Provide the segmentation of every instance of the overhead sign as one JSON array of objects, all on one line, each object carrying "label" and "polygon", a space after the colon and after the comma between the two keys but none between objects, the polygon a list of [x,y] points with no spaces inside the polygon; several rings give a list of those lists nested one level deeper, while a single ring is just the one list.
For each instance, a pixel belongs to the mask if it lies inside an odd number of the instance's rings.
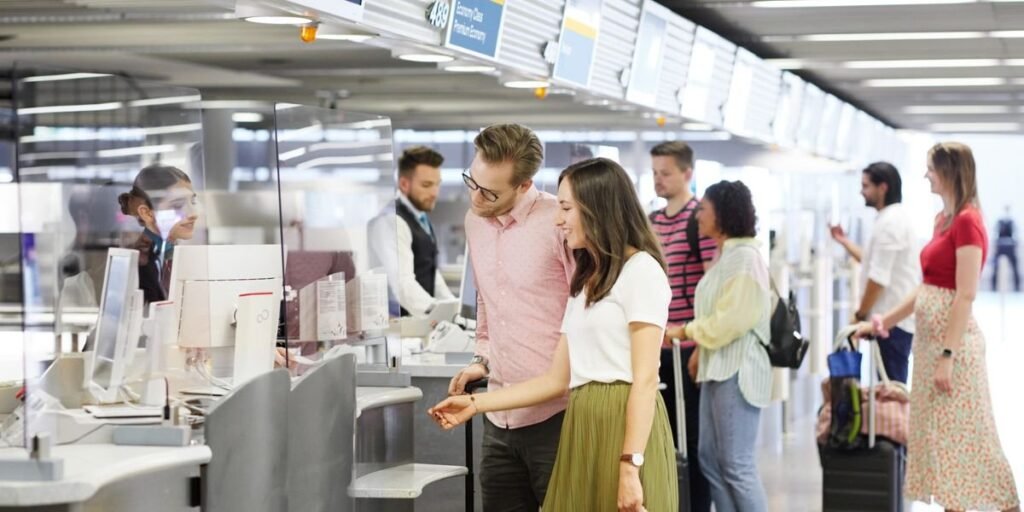
[{"label": "overhead sign", "polygon": [[451,15],[446,38],[445,46],[466,51],[473,54],[490,59],[496,59],[504,20],[505,0],[453,0],[451,10]]},{"label": "overhead sign", "polygon": [[634,50],[634,54],[626,94],[627,101],[654,107],[657,101],[657,94],[660,83],[660,72],[664,57],[668,28],[670,21],[674,15],[670,10],[651,0],[645,0],[641,16],[638,35]]},{"label": "overhead sign", "polygon": [[603,0],[567,0],[564,13],[559,43],[559,50],[552,77],[588,88],[590,81],[599,33]]},{"label": "overhead sign", "polygon": [[293,4],[313,9],[325,14],[331,15],[354,21],[362,21],[363,16],[364,4],[369,0],[288,0]]}]

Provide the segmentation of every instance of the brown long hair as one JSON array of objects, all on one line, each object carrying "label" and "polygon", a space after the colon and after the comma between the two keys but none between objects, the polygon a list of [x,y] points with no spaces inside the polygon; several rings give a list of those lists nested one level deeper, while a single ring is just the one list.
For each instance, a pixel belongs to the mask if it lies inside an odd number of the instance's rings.
[{"label": "brown long hair", "polygon": [[928,155],[928,160],[945,185],[951,187],[954,194],[954,208],[952,214],[946,219],[942,229],[946,230],[952,225],[954,218],[968,205],[981,209],[977,190],[976,173],[976,166],[972,151],[966,144],[955,142],[944,142],[937,144],[930,149]]},{"label": "brown long hair", "polygon": [[627,260],[626,249],[632,247],[648,253],[658,261],[662,268],[666,268],[659,241],[652,229],[648,219],[644,213],[633,185],[624,169],[614,161],[604,158],[593,158],[576,163],[563,170],[559,178],[559,185],[564,180],[568,180],[581,215],[581,220],[587,247],[573,251],[577,266],[570,285],[570,294],[574,297],[586,290],[588,307],[606,297],[618,278]]}]

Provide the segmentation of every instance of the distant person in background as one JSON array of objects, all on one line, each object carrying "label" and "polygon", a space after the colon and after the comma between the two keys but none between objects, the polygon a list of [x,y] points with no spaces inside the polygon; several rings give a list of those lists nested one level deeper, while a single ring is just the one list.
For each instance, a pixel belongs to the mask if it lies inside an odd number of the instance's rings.
[{"label": "distant person in background", "polygon": [[[656,195],[668,201],[666,207],[651,213],[649,219],[655,232],[658,236],[665,256],[673,298],[669,306],[668,326],[673,327],[692,321],[694,317],[694,298],[696,287],[710,266],[716,252],[714,240],[706,236],[700,236],[695,215],[700,200],[691,191],[694,169],[694,151],[685,142],[672,141],[656,145],[651,151],[653,175]],[[681,343],[683,361],[689,361],[690,371],[684,371],[682,387],[685,401],[685,421],[688,453],[697,454],[700,429],[700,389],[695,383],[696,366],[698,354],[695,342],[686,339]],[[680,499],[689,499],[691,512],[709,512],[711,504],[709,485],[701,470],[701,464],[696,456],[689,459],[690,495]],[[660,380],[667,386],[661,393],[668,409],[671,427],[674,434],[678,427],[675,414],[676,406],[672,352],[668,346],[663,346],[659,371]]]},{"label": "distant person in background", "polygon": [[[888,312],[921,283],[921,271],[910,214],[902,203],[902,184],[900,174],[894,166],[886,162],[875,162],[862,171],[861,192],[867,206],[876,209],[878,213],[868,244],[864,250],[847,238],[841,226],[831,226],[832,237],[844,247],[851,257],[863,265],[863,285],[860,303],[852,322],[866,321],[871,314]],[[912,314],[890,330],[889,338],[879,345],[885,369],[891,380],[908,383],[909,361],[915,328]]]},{"label": "distant person in background", "polygon": [[1015,224],[1011,214],[1010,205],[1006,205],[1004,216],[997,222],[997,231],[996,252],[993,260],[992,289],[998,292],[999,260],[1005,256],[1008,260],[1013,273],[1014,282],[1014,292],[1020,292],[1020,278],[1017,257],[1017,242],[1015,238]]},{"label": "distant person in background", "polygon": [[423,145],[405,149],[399,159],[399,194],[393,204],[386,208],[382,214],[370,222],[370,248],[376,262],[383,265],[389,274],[389,285],[392,289],[393,300],[397,300],[402,316],[425,316],[433,307],[436,300],[455,299],[439,271],[439,254],[436,233],[428,215],[435,208],[441,185],[441,166],[444,161],[443,155]]},{"label": "distant person in background", "polygon": [[142,169],[136,177],[130,190],[119,195],[118,200],[122,213],[134,217],[143,228],[142,233],[129,247],[139,250],[139,282],[147,304],[165,300],[168,296],[174,247],[180,241],[193,239],[195,224],[199,217],[198,202],[191,180],[185,172],[175,167],[158,164],[153,164]]}]

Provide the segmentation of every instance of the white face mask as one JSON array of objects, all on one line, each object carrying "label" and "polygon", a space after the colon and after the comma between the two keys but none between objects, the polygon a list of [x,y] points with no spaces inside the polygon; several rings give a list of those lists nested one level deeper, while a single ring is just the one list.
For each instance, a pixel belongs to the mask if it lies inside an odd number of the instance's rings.
[{"label": "white face mask", "polygon": [[185,219],[185,212],[175,209],[156,210],[154,213],[156,225],[160,235],[163,240],[167,240],[171,231],[175,225]]}]

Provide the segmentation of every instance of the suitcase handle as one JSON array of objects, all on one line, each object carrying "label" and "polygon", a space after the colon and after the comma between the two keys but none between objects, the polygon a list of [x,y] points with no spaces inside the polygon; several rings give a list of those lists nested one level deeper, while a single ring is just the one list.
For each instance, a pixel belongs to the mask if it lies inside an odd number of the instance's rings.
[{"label": "suitcase handle", "polygon": [[674,388],[676,400],[676,408],[675,413],[677,428],[676,442],[678,453],[687,459],[687,438],[685,418],[685,400],[682,383],[683,375],[680,340],[673,337],[672,342],[673,374],[674,376]]}]

